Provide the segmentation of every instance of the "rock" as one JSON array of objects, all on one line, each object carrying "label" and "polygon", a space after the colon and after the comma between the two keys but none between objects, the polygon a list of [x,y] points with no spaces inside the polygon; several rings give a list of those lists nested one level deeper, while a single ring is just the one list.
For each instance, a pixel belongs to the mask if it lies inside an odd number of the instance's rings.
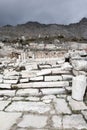
[{"label": "rock", "polygon": [[12,126],[16,123],[17,119],[21,116],[21,113],[12,113],[0,112],[0,130],[10,130]]},{"label": "rock", "polygon": [[82,129],[87,129],[87,124],[83,118],[81,114],[75,114],[73,115],[65,115],[63,118],[63,128],[66,129],[71,129],[72,128],[81,130]]},{"label": "rock", "polygon": [[32,128],[31,127],[36,129],[37,128],[41,128],[45,127],[47,123],[47,118],[48,120],[47,116],[41,115],[33,115],[29,114],[31,115],[25,115],[24,114],[23,119],[18,125],[18,126],[23,128],[27,127],[30,128],[28,127]]},{"label": "rock", "polygon": [[57,99],[57,101],[56,99],[54,103],[55,107],[55,108],[57,112],[57,114],[71,114],[71,111],[69,107],[68,106],[67,101],[66,103],[65,99]]}]

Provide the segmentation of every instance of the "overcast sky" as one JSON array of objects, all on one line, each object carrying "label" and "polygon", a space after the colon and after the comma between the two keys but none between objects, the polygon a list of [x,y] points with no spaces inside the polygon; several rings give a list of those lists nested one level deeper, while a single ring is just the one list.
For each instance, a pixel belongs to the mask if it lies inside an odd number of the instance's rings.
[{"label": "overcast sky", "polygon": [[78,22],[81,18],[86,17],[87,17],[87,0],[0,0],[0,25],[12,24],[14,25],[27,22],[28,21],[37,21],[43,23],[54,23],[63,24],[67,24],[75,22]]}]

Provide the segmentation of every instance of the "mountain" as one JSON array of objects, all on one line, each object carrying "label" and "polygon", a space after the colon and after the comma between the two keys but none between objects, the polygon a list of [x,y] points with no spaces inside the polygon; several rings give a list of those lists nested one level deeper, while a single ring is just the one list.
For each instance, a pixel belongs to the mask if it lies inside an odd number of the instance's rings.
[{"label": "mountain", "polygon": [[8,40],[18,38],[22,36],[25,36],[26,38],[30,38],[45,37],[50,36],[48,37],[63,36],[64,38],[75,39],[83,39],[87,40],[87,18],[82,18],[80,22],[67,25],[51,24],[43,24],[36,22],[28,22],[24,24],[21,24],[16,26],[8,25],[1,27],[0,28],[0,40],[6,39],[10,39]]}]

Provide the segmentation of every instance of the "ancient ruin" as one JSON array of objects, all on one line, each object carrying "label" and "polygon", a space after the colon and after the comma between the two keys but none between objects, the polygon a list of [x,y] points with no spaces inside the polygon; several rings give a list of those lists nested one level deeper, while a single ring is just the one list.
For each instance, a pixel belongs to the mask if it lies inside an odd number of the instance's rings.
[{"label": "ancient ruin", "polygon": [[[79,76],[83,76],[87,79],[87,43],[69,42],[61,42],[57,39],[55,39],[55,44],[53,43],[45,44],[44,42],[38,43],[31,42],[24,44],[24,46],[18,43],[13,44],[0,42],[0,119],[0,130],[59,130],[66,129],[72,130],[76,129],[83,130],[87,129],[87,89],[86,89],[87,83],[82,81],[82,86],[84,90],[83,95],[80,101],[72,99],[72,86],[75,87],[75,83],[72,85],[72,79]],[[79,91],[75,88],[75,92],[79,95]],[[8,122],[7,124],[3,126],[4,122]],[[79,79],[78,83],[81,80]],[[74,82],[78,81],[75,80]]]}]

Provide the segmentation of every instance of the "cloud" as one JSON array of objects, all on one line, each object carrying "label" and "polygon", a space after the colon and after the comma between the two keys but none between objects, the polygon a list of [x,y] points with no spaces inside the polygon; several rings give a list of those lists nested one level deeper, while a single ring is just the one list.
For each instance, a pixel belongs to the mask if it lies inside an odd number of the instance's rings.
[{"label": "cloud", "polygon": [[0,25],[12,24],[15,25],[20,23],[24,23],[28,21],[37,21],[43,23],[54,23],[63,24],[67,24],[75,22],[77,22],[83,17],[87,17],[87,0],[0,0]]}]

